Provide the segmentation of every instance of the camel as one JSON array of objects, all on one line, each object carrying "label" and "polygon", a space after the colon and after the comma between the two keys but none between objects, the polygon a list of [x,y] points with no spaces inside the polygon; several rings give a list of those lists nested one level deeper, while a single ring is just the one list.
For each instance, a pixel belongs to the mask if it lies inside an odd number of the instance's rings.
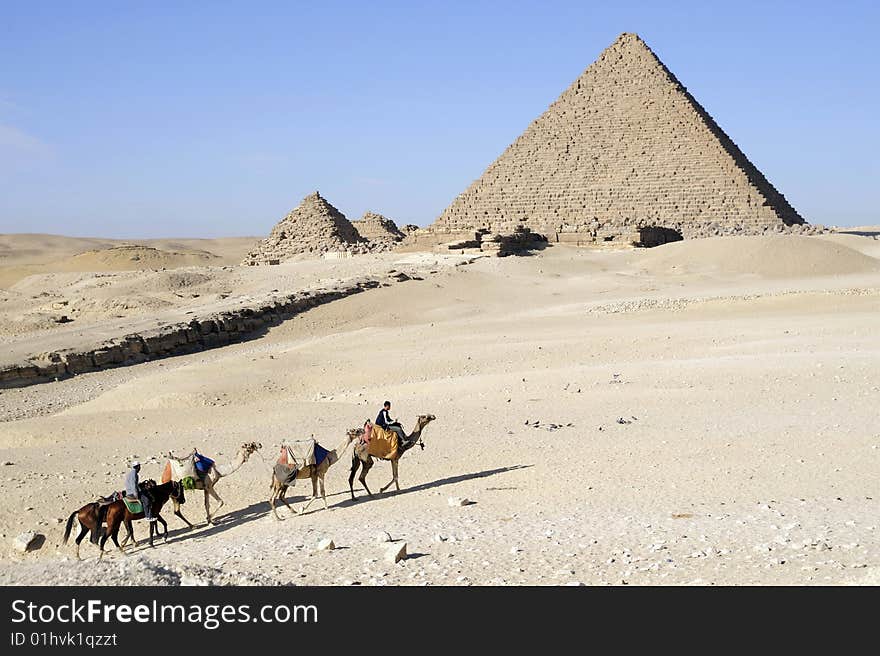
[{"label": "camel", "polygon": [[[381,494],[393,484],[400,491],[398,480],[398,463],[403,454],[417,444],[424,446],[421,442],[421,432],[427,424],[436,419],[433,414],[419,415],[416,421],[416,427],[403,443],[399,443],[397,452],[395,457],[390,459],[393,478],[388,484],[380,489]],[[370,497],[373,493],[368,489],[365,478],[368,472],[374,463],[373,457],[369,452],[369,445],[359,440],[354,448],[349,481],[351,496],[354,501],[353,481],[359,467],[364,466],[358,479]],[[363,429],[357,429],[361,436],[365,433]],[[388,458],[379,458],[384,460]]]},{"label": "camel", "polygon": [[[230,475],[237,471],[248,460],[250,456],[262,447],[261,443],[251,442],[242,444],[238,450],[235,462],[228,471],[221,471],[215,462],[205,476],[194,476],[195,482],[195,489],[204,489],[204,499],[207,524],[210,525],[214,523],[209,504],[209,498],[212,497],[219,502],[216,511],[220,510],[225,503],[216,491],[215,487],[217,482],[222,478]],[[196,451],[195,447],[190,454],[181,458],[175,457],[170,451],[168,455],[169,459],[164,468],[161,481],[165,483],[173,479],[172,459],[176,464],[176,468],[182,468],[188,466],[193,461]]]},{"label": "camel", "polygon": [[[338,446],[327,454],[323,461],[318,465],[308,465],[298,470],[295,479],[311,479],[313,491],[311,499],[300,509],[300,514],[304,513],[318,496],[318,484],[320,480],[320,490],[325,510],[328,509],[325,491],[324,478],[330,466],[340,459],[348,445],[359,436],[357,429],[352,429],[347,432],[345,440]],[[281,519],[276,510],[276,503],[279,499],[291,512],[296,515],[296,511],[289,505],[284,496],[289,486],[281,482],[273,473],[272,480],[270,484],[270,497],[268,502],[276,519]]]}]

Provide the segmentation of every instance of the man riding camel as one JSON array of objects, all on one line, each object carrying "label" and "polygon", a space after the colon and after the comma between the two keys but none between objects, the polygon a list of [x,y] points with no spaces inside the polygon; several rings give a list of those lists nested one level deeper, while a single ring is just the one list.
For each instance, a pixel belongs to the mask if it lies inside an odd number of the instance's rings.
[{"label": "man riding camel", "polygon": [[405,444],[407,440],[406,434],[398,419],[394,419],[390,418],[391,401],[385,401],[374,423],[384,429],[393,431],[397,434],[401,445]]},{"label": "man riding camel", "polygon": [[128,498],[139,500],[143,508],[145,518],[151,522],[155,522],[156,518],[152,516],[151,507],[151,498],[148,492],[142,489],[139,483],[139,473],[141,465],[138,461],[134,461],[125,479],[125,493]]}]

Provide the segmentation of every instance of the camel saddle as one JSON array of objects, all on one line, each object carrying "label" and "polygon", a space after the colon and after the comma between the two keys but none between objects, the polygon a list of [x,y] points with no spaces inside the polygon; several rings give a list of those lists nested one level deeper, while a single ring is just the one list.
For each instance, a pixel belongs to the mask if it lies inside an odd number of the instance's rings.
[{"label": "camel saddle", "polygon": [[316,447],[318,447],[316,440],[312,439],[292,441],[282,445],[281,452],[278,463],[301,470],[303,467],[316,464]]},{"label": "camel saddle", "polygon": [[283,485],[294,485],[298,472],[303,468],[310,465],[320,466],[329,457],[331,466],[338,459],[333,452],[328,451],[313,439],[305,440],[295,441],[282,445],[280,455],[273,469],[274,477]]},{"label": "camel saddle", "polygon": [[165,483],[173,479],[179,480],[185,477],[189,477],[198,478],[198,473],[196,469],[194,455],[179,459],[171,457],[168,460],[166,466],[163,471],[162,478],[162,482]]},{"label": "camel saddle", "polygon": [[375,424],[368,422],[365,426],[364,437],[363,435],[362,442],[367,445],[369,455],[382,459],[393,459],[397,457],[399,448],[399,437],[394,431],[383,428]]},{"label": "camel saddle", "polygon": [[172,480],[180,480],[186,489],[204,489],[204,480],[213,465],[214,461],[200,454],[196,453],[183,458],[170,457],[163,471],[161,479],[162,483],[166,483]]}]

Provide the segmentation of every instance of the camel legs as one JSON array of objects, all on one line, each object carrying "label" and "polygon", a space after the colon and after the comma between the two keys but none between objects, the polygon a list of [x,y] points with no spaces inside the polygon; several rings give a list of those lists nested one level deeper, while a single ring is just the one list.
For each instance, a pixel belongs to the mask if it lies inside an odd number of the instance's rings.
[{"label": "camel legs", "polygon": [[349,478],[350,491],[352,500],[355,500],[355,496],[353,490],[353,482],[358,469],[362,467],[362,471],[358,479],[369,496],[373,496],[367,485],[365,479],[368,472],[373,465],[373,461],[372,457],[368,455],[366,460],[361,460],[355,452],[352,457],[352,463]]},{"label": "camel legs", "polygon": [[205,491],[205,506],[207,521],[208,525],[213,523],[210,512],[209,503],[209,495],[215,499],[219,504],[215,510],[219,511],[225,503],[215,490],[213,484],[210,479],[206,479],[204,493]]},{"label": "camel legs", "polygon": [[287,486],[283,486],[279,488],[275,488],[273,484],[273,490],[270,496],[269,504],[276,519],[281,520],[281,517],[277,514],[276,505],[276,501],[281,500],[292,514],[296,514],[296,510],[290,506],[285,497]]},{"label": "camel legs", "polygon": [[349,478],[350,492],[352,500],[355,500],[355,496],[353,490],[353,482],[358,469],[360,468],[361,462],[357,455],[353,455]]},{"label": "camel legs", "polygon": [[366,483],[366,477],[373,464],[372,456],[366,461],[362,461],[362,470],[360,476],[357,478],[367,492],[369,496],[373,496]]},{"label": "camel legs", "polygon": [[324,478],[324,473],[319,474],[319,479],[321,495],[325,511],[328,509],[326,499],[325,487]]},{"label": "camel legs", "polygon": [[281,496],[281,491],[276,486],[273,477],[273,482],[271,486],[270,496],[268,502],[270,508],[274,515],[277,520],[281,519],[277,512],[275,505],[276,505],[276,500]]},{"label": "camel legs", "polygon": [[395,484],[397,491],[400,491],[398,480],[398,460],[392,460],[391,462],[393,478],[388,484],[380,489],[380,493],[384,493],[392,484]]},{"label": "camel legs", "polygon": [[[317,497],[317,483],[319,477],[313,466],[313,470],[310,477],[312,483],[313,491],[312,497],[309,500],[303,507],[300,511],[300,514],[303,514]],[[326,501],[325,506],[326,508]]]}]

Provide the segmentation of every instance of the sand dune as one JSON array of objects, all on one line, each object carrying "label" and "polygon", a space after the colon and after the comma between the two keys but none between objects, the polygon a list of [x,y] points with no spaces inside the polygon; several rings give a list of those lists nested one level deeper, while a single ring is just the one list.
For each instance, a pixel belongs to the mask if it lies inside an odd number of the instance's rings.
[{"label": "sand dune", "polygon": [[871,257],[880,259],[880,228],[876,228],[872,230],[868,229],[852,229],[851,231],[826,234],[819,237],[821,239],[846,246]]},{"label": "sand dune", "polygon": [[115,240],[88,238],[77,238],[40,234],[2,234],[0,238],[0,288],[8,288],[29,275],[54,272],[119,271],[148,269],[167,269],[191,266],[225,265],[238,264],[254,242],[254,238],[187,239]]},{"label": "sand dune", "polygon": [[60,270],[81,271],[112,271],[148,269],[175,268],[187,266],[208,266],[218,263],[221,258],[206,251],[169,251],[136,244],[125,244],[103,249],[91,250],[75,255],[56,264]]},{"label": "sand dune", "polygon": [[637,261],[644,270],[655,274],[688,273],[701,273],[721,275],[754,275],[767,278],[787,278],[831,276],[873,272],[880,270],[880,260],[852,247],[853,240],[866,238],[854,236],[838,236],[833,240],[823,238],[786,235],[782,236],[752,236],[689,240],[672,243],[643,252]]}]

